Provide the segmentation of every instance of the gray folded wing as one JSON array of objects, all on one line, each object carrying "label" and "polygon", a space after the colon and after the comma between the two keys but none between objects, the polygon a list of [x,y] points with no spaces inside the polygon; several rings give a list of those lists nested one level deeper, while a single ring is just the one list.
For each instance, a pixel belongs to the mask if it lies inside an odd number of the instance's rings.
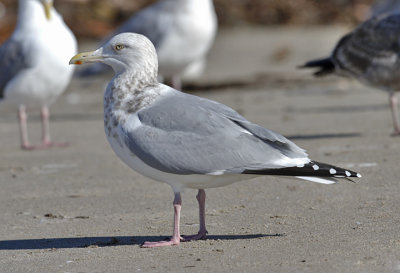
[{"label": "gray folded wing", "polygon": [[282,136],[272,131],[251,123],[227,106],[212,101],[178,92],[173,95],[159,99],[155,104],[138,112],[138,117],[142,125],[131,131],[124,129],[124,142],[131,151],[143,161],[154,168],[168,173],[181,174],[240,173],[246,170],[251,170],[271,168],[280,168],[299,165],[299,158],[301,162],[309,161],[304,150]]},{"label": "gray folded wing", "polygon": [[398,76],[400,65],[400,46],[399,42],[400,32],[400,15],[394,15],[390,16],[381,16],[375,17],[363,23],[351,33],[343,37],[338,44],[333,52],[332,59],[335,62],[338,72],[343,72],[357,78],[366,80],[375,85],[388,85],[393,79],[393,75]]},{"label": "gray folded wing", "polygon": [[12,78],[22,70],[31,67],[33,63],[33,58],[27,49],[23,42],[17,41],[10,37],[0,48],[0,99],[4,97],[4,92],[6,86]]}]

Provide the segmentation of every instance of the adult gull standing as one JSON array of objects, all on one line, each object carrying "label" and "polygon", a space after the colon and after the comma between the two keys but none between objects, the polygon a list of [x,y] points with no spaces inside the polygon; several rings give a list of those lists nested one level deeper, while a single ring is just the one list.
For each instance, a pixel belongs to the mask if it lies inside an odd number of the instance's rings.
[{"label": "adult gull standing", "polygon": [[[56,143],[51,141],[49,130],[49,112],[48,107],[66,88],[70,81],[74,69],[67,65],[70,55],[77,54],[77,43],[75,37],[53,6],[53,0],[19,0],[18,20],[16,28],[12,35],[0,48],[0,102],[15,105],[18,109],[21,140],[22,149],[46,148],[59,145],[63,145],[67,143]],[[42,127],[42,142],[38,145],[31,145],[28,138],[26,109],[41,109]]]},{"label": "adult gull standing", "polygon": [[[144,36],[132,33],[123,33],[114,37],[102,47],[92,52],[80,53],[70,60],[71,64],[102,62],[112,67],[115,73],[104,94],[104,123],[106,136],[113,150],[128,166],[145,176],[170,185],[174,192],[174,230],[171,240],[158,242],[145,242],[143,247],[154,247],[179,244],[181,240],[193,240],[205,238],[207,232],[205,222],[205,189],[224,186],[240,180],[248,179],[262,175],[294,176],[300,179],[327,184],[335,183],[335,178],[362,177],[357,173],[322,163],[311,161],[305,151],[286,138],[279,134],[250,122],[229,107],[214,101],[183,93],[168,86],[158,83],[157,78],[157,57],[155,49],[151,42]],[[200,229],[197,235],[181,237],[179,227],[181,204],[181,192],[186,188],[198,189],[197,199],[199,204]]]},{"label": "adult gull standing", "polygon": [[[134,15],[112,33],[102,44],[104,44],[112,37],[120,33],[129,32],[139,33],[149,38],[154,45],[157,51],[159,64],[159,72],[162,78],[175,88],[180,89],[182,77],[186,76],[195,77],[202,72],[205,65],[206,56],[214,40],[217,28],[217,21],[212,0],[160,0],[154,4],[150,5]],[[99,63],[79,72],[82,76],[97,74],[106,71],[107,67]]]},{"label": "adult gull standing", "polygon": [[301,68],[319,68],[313,75],[322,76],[332,74],[336,74],[349,77],[356,79],[365,84],[388,92],[394,128],[392,136],[400,136],[400,126],[398,108],[398,102],[394,92],[400,91],[400,14],[389,15],[383,14],[372,18],[359,25],[355,30],[341,38],[332,53],[330,57],[310,61],[304,64]]}]

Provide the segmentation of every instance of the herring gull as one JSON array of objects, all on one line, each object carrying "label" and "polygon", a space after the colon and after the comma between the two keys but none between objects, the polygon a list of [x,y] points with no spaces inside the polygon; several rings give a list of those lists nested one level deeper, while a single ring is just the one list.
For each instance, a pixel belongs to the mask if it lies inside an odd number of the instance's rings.
[{"label": "herring gull", "polygon": [[[61,16],[53,7],[53,0],[19,0],[18,20],[16,28],[11,36],[0,48],[0,102],[9,104],[18,107],[18,112],[22,149],[46,148],[65,144],[67,143],[56,143],[51,141],[49,130],[49,112],[48,107],[66,88],[70,81],[74,69],[67,65],[70,56],[77,53],[77,43],[74,35],[65,24]],[[38,145],[31,145],[28,139],[26,110],[41,109],[42,127],[42,142]]]},{"label": "herring gull", "polygon": [[[207,232],[205,222],[205,189],[224,186],[240,180],[244,180],[263,175],[290,176],[319,183],[330,184],[334,183],[336,178],[361,177],[358,173],[323,163],[311,161],[305,151],[289,140],[277,133],[250,122],[229,107],[214,101],[183,93],[157,81],[157,57],[155,49],[151,42],[143,35],[131,33],[123,33],[114,37],[102,47],[95,51],[77,54],[70,60],[70,64],[102,62],[112,67],[116,74],[107,87],[104,96],[104,123],[106,136],[113,150],[122,161],[139,173],[155,180],[169,184],[174,192],[174,224],[173,235],[170,240],[158,242],[145,242],[142,247],[154,247],[180,244],[180,240],[191,240],[204,239]],[[181,192],[186,188],[198,189],[197,199],[199,204],[200,229],[197,234],[190,236],[180,236],[179,226],[181,205]]]},{"label": "herring gull", "polygon": [[[135,14],[122,25],[118,28],[107,38],[102,42],[102,46],[112,37],[120,33],[131,32],[142,34],[151,40],[157,50],[159,65],[159,73],[161,77],[175,88],[180,89],[182,77],[194,78],[203,71],[206,56],[214,40],[217,28],[217,21],[212,0],[160,0]],[[106,71],[108,67],[99,63],[79,72],[83,76],[97,74]]]},{"label": "herring gull", "polygon": [[395,92],[400,90],[400,14],[390,15],[385,14],[371,18],[360,25],[354,30],[340,39],[330,57],[313,60],[311,60],[299,68],[315,68],[319,69],[313,74],[316,76],[322,76],[332,74],[336,74],[356,79],[365,84],[389,92],[389,102],[391,109],[394,130],[392,136],[400,136],[400,128],[398,108],[398,104]]}]

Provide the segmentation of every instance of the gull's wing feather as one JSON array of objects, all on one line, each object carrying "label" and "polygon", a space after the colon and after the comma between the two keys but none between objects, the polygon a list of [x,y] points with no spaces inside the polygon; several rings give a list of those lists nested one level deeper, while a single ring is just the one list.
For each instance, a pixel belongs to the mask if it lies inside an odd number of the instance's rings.
[{"label": "gull's wing feather", "polygon": [[33,62],[33,56],[28,52],[27,48],[22,41],[19,41],[13,38],[9,38],[0,48],[0,99],[4,97],[4,92],[7,85],[13,77],[23,70],[32,66]]},{"label": "gull's wing feather", "polygon": [[229,107],[209,100],[175,91],[172,93],[157,100],[153,105],[141,110],[137,114],[141,125],[132,130],[123,127],[124,142],[134,154],[147,164],[161,171],[177,174],[207,174],[240,173],[246,170],[291,167],[310,162],[304,150],[282,136],[272,131],[251,123]]}]

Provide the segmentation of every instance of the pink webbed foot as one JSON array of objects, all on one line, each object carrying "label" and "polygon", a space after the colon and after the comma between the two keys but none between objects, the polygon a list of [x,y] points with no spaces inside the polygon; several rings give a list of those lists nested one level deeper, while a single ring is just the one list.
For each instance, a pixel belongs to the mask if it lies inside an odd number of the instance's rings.
[{"label": "pink webbed foot", "polygon": [[208,230],[200,230],[197,234],[193,235],[186,235],[186,236],[184,235],[182,236],[184,241],[191,241],[198,240],[202,240],[206,239],[206,236],[208,232],[206,231]]},{"label": "pink webbed foot", "polygon": [[55,147],[65,147],[69,146],[69,143],[67,142],[59,142],[45,141],[40,144],[36,145],[26,144],[22,144],[22,149],[27,150],[34,150],[47,149]]},{"label": "pink webbed foot", "polygon": [[140,247],[144,248],[148,248],[159,247],[166,246],[179,245],[180,243],[181,238],[172,238],[168,241],[164,241],[152,242],[144,242],[142,246]]},{"label": "pink webbed foot", "polygon": [[167,241],[149,242],[144,242],[142,246],[140,247],[146,248],[159,247],[166,246],[179,245],[181,241],[184,242],[197,240],[201,240],[206,239],[206,234],[209,233],[205,230],[203,231],[199,231],[197,234],[193,235],[186,235],[188,236],[183,235],[178,239],[174,238],[170,238],[172,239]]}]

